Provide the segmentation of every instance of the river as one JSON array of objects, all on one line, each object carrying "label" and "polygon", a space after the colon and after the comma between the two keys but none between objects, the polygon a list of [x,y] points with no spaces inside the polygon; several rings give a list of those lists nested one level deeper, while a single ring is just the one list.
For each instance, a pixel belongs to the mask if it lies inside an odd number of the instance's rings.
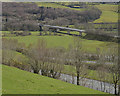
[{"label": "river", "polygon": [[[114,94],[115,89],[114,91],[114,85],[109,83],[99,81],[85,78],[81,78],[80,76],[80,86],[84,86],[89,88],[101,91],[109,93]],[[59,77],[60,80],[74,84],[77,84],[77,77],[73,77],[69,75],[65,74],[61,74],[60,79]],[[101,85],[102,83],[102,87],[101,89]],[[105,84],[105,88],[104,86]],[[74,78],[74,79],[73,80],[73,78]],[[117,89],[117,91],[118,91],[118,90]]]},{"label": "river", "polygon": [[[114,84],[106,83],[108,82],[103,82],[96,80],[85,78],[81,78],[80,76],[80,86],[82,86],[97,90],[108,93],[114,94],[115,90],[114,88]],[[76,76],[72,77],[71,75],[64,74],[60,74],[62,75],[58,78],[61,80],[69,83],[76,84],[77,86],[77,77]],[[88,62],[88,61],[82,61],[84,62]],[[117,87],[117,91],[118,93],[118,89]],[[93,61],[95,64],[96,62]],[[92,61],[89,61],[89,63],[90,62]],[[107,63],[110,64],[112,63]],[[41,70],[40,73],[41,75]],[[102,83],[102,87],[101,85]]]}]

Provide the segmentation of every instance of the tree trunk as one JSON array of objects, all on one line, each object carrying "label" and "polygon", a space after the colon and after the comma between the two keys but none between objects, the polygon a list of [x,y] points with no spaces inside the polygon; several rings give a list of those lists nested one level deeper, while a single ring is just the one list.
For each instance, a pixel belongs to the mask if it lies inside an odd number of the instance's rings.
[{"label": "tree trunk", "polygon": [[105,81],[104,83],[104,93],[105,91]]},{"label": "tree trunk", "polygon": [[79,85],[79,75],[80,75],[78,70],[77,73],[77,85]]},{"label": "tree trunk", "polygon": [[39,74],[39,71],[37,70],[33,70],[33,71],[35,74]]},{"label": "tree trunk", "polygon": [[115,93],[113,94],[117,95],[117,85],[116,83],[114,89],[115,87]]},{"label": "tree trunk", "polygon": [[52,78],[56,79],[56,76],[57,72],[53,72],[53,77]]},{"label": "tree trunk", "polygon": [[102,90],[102,80],[101,82],[101,92]]},{"label": "tree trunk", "polygon": [[40,29],[39,31],[43,31],[42,26],[40,26],[39,25]]},{"label": "tree trunk", "polygon": [[93,78],[92,80],[92,89],[93,87]]},{"label": "tree trunk", "polygon": [[41,69],[41,75],[44,75],[44,70]]},{"label": "tree trunk", "polygon": [[41,37],[42,33],[40,30],[40,35]]},{"label": "tree trunk", "polygon": [[110,83],[109,85],[109,94],[110,92]]},{"label": "tree trunk", "polygon": [[72,75],[72,84],[74,84],[74,75]]}]

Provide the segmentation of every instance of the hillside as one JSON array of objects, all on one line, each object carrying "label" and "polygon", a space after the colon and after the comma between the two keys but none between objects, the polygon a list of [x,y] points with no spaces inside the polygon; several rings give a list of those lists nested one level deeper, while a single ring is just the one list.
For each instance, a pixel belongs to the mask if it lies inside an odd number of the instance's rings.
[{"label": "hillside", "polygon": [[105,94],[102,92],[91,89],[80,86],[73,85],[62,81],[50,78],[35,74],[21,70],[16,68],[10,67],[4,65],[3,68],[3,79],[2,77],[3,85],[3,94],[31,94],[29,93],[36,94],[87,94],[85,93],[94,94]]},{"label": "hillside", "polygon": [[102,13],[99,19],[95,20],[94,23],[108,22],[110,23],[111,22],[118,22],[118,12],[117,14],[118,9],[118,5],[102,4],[98,5],[95,5],[98,9],[102,11]]},{"label": "hillside", "polygon": [[[98,3],[72,3],[48,2],[36,2],[32,3],[31,0],[27,0],[30,2],[18,3],[14,2],[10,3],[6,2],[2,3],[3,13],[2,43],[2,60],[3,68],[2,77],[3,75],[2,82],[3,87],[2,90],[3,94],[50,94],[97,94],[107,94],[105,92],[113,94],[117,94],[117,85],[118,80],[114,82],[114,73],[117,79],[120,75],[115,73],[118,67],[118,64],[116,68],[117,51],[119,45],[116,38],[112,38],[108,36],[116,36],[118,31],[118,26],[117,22],[118,18],[118,5],[114,4],[104,3],[106,4]],[[66,30],[59,30],[56,28],[41,26],[42,25],[50,25],[85,30],[85,33],[80,34],[80,33],[76,31]],[[66,83],[71,80],[67,80],[64,76],[62,79],[64,78],[66,82],[60,81],[58,73],[64,74],[68,74],[72,76],[71,82],[75,84]],[[77,82],[74,83],[75,79],[72,77],[77,75]],[[94,79],[92,80],[85,80],[84,78]],[[40,70],[42,75],[38,75]],[[98,83],[94,82],[94,80],[98,80]],[[33,70],[33,73],[29,72],[28,71],[32,70]],[[83,79],[79,79],[79,77],[83,77]],[[90,88],[83,87],[83,86],[86,86]],[[7,1],[12,1],[10,0],[4,0]],[[80,86],[76,85],[84,85]],[[23,0],[16,0],[21,1]]]}]

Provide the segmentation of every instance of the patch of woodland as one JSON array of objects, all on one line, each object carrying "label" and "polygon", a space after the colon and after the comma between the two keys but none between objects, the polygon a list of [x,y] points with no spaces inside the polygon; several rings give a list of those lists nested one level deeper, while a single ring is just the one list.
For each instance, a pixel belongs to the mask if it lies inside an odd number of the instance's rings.
[{"label": "patch of woodland", "polygon": [[73,10],[65,8],[58,8],[46,7],[40,6],[42,7],[37,6],[37,4],[33,3],[17,3],[13,2],[11,3],[3,3],[2,10],[3,8],[3,30],[8,31],[12,30],[17,31],[15,30],[20,31],[18,30],[38,31],[39,29],[38,23],[45,24],[53,25],[64,26],[72,24],[73,26],[76,23],[81,23],[90,22],[95,20],[99,18],[101,14],[101,11],[95,7],[90,7],[85,9],[87,10],[83,11]]}]

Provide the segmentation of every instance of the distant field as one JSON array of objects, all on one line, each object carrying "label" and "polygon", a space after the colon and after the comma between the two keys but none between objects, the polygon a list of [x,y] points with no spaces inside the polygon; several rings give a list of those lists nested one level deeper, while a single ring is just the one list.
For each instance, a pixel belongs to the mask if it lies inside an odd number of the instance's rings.
[{"label": "distant field", "polygon": [[64,6],[60,4],[54,3],[42,2],[37,2],[35,3],[39,6],[49,7],[56,8],[65,8],[75,10],[82,11],[86,9],[80,8],[81,9],[76,8],[72,8]]},{"label": "distant field", "polygon": [[2,79],[3,87],[2,85],[3,89],[2,90],[3,94],[107,94],[99,91],[84,87],[75,85],[58,80],[43,76],[36,74],[35,74],[21,70],[16,68],[10,67],[3,65],[2,68],[3,66],[2,70],[3,68],[2,77],[3,75]]},{"label": "distant field", "polygon": [[[28,46],[30,44],[36,44],[38,40],[38,39],[42,39],[46,40],[48,47],[60,47],[67,48],[74,43],[73,38],[72,36],[18,36],[14,37],[2,37],[5,38],[9,38],[7,39],[13,38],[18,39],[19,42],[23,42]],[[105,42],[93,40],[91,40],[81,39],[83,40],[82,43],[83,49],[87,51],[88,52],[96,53],[94,52],[96,52],[96,48],[100,48],[105,51],[106,50],[111,46],[114,46],[118,44],[111,42]]]},{"label": "distant field", "polygon": [[46,2],[37,2],[35,3],[39,6],[49,7],[58,8],[69,8],[64,6],[63,6],[59,4]]},{"label": "distant field", "polygon": [[[101,5],[95,5],[96,7],[102,11],[102,13],[99,19],[95,20],[94,23],[109,22],[117,22],[118,20],[118,12],[117,14],[118,9],[118,5],[103,4],[99,4]],[[72,8],[64,6],[58,3],[57,5],[57,3],[53,3],[41,2],[37,2],[37,5],[40,6],[48,7],[59,8],[66,8],[74,10],[82,11],[86,10],[83,8]]]},{"label": "distant field", "polygon": [[118,10],[118,5],[105,4],[102,4],[98,5],[94,5],[97,7],[101,10],[104,11],[110,11],[117,12]]},{"label": "distant field", "polygon": [[94,23],[108,22],[117,22],[118,20],[118,14],[116,12],[108,11],[102,11],[102,14],[99,19],[95,20]]},{"label": "distant field", "polygon": [[117,11],[118,9],[118,5],[102,4],[98,5],[95,5],[96,7],[102,11],[102,13],[99,19],[95,20],[94,23],[108,22],[117,22],[118,20],[118,15]]}]

